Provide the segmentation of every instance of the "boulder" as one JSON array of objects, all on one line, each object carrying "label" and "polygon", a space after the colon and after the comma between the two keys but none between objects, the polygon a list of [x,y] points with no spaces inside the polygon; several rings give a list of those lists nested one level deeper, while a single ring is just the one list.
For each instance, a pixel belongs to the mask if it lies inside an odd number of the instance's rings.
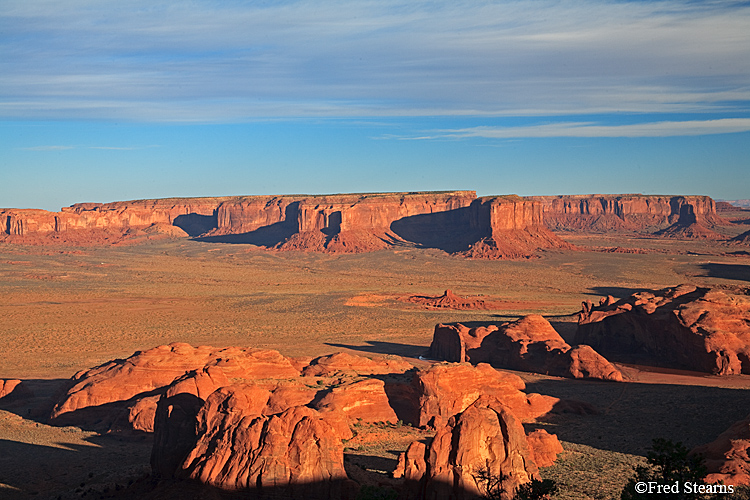
[{"label": "boulder", "polygon": [[692,285],[682,285],[657,291],[643,291],[612,303],[603,300],[598,306],[585,302],[579,316],[579,323],[575,338],[578,343],[590,345],[609,359],[622,362],[691,370],[722,375],[750,373],[750,298]]},{"label": "boulder", "polygon": [[544,429],[537,429],[527,435],[527,439],[532,457],[537,467],[549,467],[556,461],[557,455],[563,452],[564,450],[556,435],[547,433]]},{"label": "boulder", "polygon": [[410,495],[417,498],[449,498],[457,500],[483,498],[488,492],[488,487],[503,491],[502,499],[510,500],[518,486],[540,477],[521,423],[508,408],[493,398],[485,396],[476,401],[460,413],[450,418],[437,432],[429,447],[419,443],[413,443],[399,460],[399,466],[393,475],[397,477],[404,477],[408,482],[407,487],[416,490],[417,495]]},{"label": "boulder", "polygon": [[591,378],[605,380],[622,381],[622,373],[589,346],[570,347],[546,319],[539,315],[530,315],[513,322],[472,328],[459,324],[440,324],[436,326],[430,349],[430,356],[436,359],[459,362],[488,363],[498,368],[502,368],[533,372],[571,378]]}]

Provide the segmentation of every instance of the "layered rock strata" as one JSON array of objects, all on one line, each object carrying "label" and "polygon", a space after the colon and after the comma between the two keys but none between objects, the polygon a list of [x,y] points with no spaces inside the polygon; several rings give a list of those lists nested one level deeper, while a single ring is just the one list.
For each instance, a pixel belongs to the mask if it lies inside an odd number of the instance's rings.
[{"label": "layered rock strata", "polygon": [[488,363],[495,367],[540,373],[571,378],[589,378],[605,380],[622,381],[622,374],[615,367],[588,345],[580,345],[573,347],[566,343],[546,319],[538,315],[530,315],[513,322],[472,328],[459,324],[442,324],[436,325],[430,349],[430,356],[435,359],[457,362]]},{"label": "layered rock strata", "polygon": [[252,196],[240,197],[146,200],[100,204],[83,202],[53,213],[40,210],[0,210],[0,233],[7,242],[38,243],[54,241],[73,243],[117,243],[161,236],[198,236],[208,241],[247,243],[284,250],[318,251],[332,253],[359,253],[402,245],[442,249],[448,252],[467,252],[466,256],[483,258],[526,257],[541,248],[565,248],[569,246],[548,231],[542,222],[541,204],[516,197],[477,198],[474,191],[362,194],[316,196]]},{"label": "layered rock strata", "polygon": [[689,284],[652,292],[644,291],[623,299],[603,298],[598,306],[586,301],[580,313],[576,341],[590,345],[608,358],[616,361],[684,369],[723,375],[750,373],[750,298],[707,288],[699,288]]},{"label": "layered rock strata", "polygon": [[585,230],[603,232],[608,232],[620,230],[662,234],[668,236],[692,238],[721,238],[721,236],[710,229],[725,224],[717,214],[715,201],[707,196],[657,196],[634,194],[630,195],[584,195],[540,196],[530,197],[542,204],[546,224],[551,228],[557,230],[576,231]]}]

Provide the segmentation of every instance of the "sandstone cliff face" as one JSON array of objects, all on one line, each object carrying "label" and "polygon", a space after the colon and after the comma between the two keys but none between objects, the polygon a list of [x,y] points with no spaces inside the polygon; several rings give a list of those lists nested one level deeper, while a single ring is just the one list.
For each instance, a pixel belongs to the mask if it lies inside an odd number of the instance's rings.
[{"label": "sandstone cliff face", "polygon": [[512,196],[477,199],[474,191],[445,192],[328,195],[324,196],[256,196],[212,198],[146,200],[102,204],[92,203],[76,204],[57,213],[40,210],[5,210],[0,213],[0,235],[27,237],[23,242],[65,241],[74,243],[84,239],[105,244],[132,237],[132,231],[157,226],[175,225],[190,235],[220,242],[243,242],[284,250],[315,251],[331,253],[354,253],[367,252],[404,244],[421,247],[439,248],[452,253],[471,250],[466,256],[481,258],[528,257],[540,248],[570,248],[547,230],[543,223],[542,204]]},{"label": "sandstone cliff face", "polygon": [[572,246],[552,233],[544,223],[543,204],[539,201],[508,196],[510,197],[495,197],[478,199],[473,206],[474,226],[481,229],[482,237],[460,254],[470,258],[485,259],[514,258],[527,258],[533,256],[540,249],[572,249]]},{"label": "sandstone cliff face", "polygon": [[538,315],[530,315],[516,321],[502,324],[483,327],[469,328],[461,324],[436,325],[430,352],[431,358],[457,362],[489,363],[495,367],[540,373],[571,378],[588,378],[618,381],[622,381],[622,374],[610,363],[590,347],[585,345],[573,347],[567,344],[546,319]]},{"label": "sandstone cliff face", "polygon": [[688,284],[653,292],[640,292],[619,301],[603,299],[598,307],[586,301],[580,314],[576,342],[588,344],[609,358],[618,361],[686,369],[722,375],[750,373],[750,299]]},{"label": "sandstone cliff face", "polygon": [[671,228],[665,235],[692,237],[690,233],[680,233],[679,229],[698,225],[692,235],[703,234],[697,237],[720,237],[709,228],[724,224],[716,213],[716,203],[708,196],[660,196],[638,195],[571,195],[569,196],[539,196],[531,198],[542,203],[546,224],[553,229],[566,230],[592,230],[597,231],[626,230],[650,233]]},{"label": "sandstone cliff face", "polygon": [[[359,194],[313,196],[246,196],[203,198],[181,198],[105,203],[80,203],[57,211],[0,209],[0,238],[31,244],[53,242],[108,244],[139,240],[132,231],[156,227],[176,226],[192,237],[203,237],[212,241],[248,243],[285,250],[349,253],[367,252],[404,244],[444,250],[471,258],[528,258],[540,249],[573,248],[547,229],[578,230],[603,230],[660,231],[660,235],[684,238],[721,238],[711,228],[722,223],[717,216],[714,200],[704,196],[596,195],[522,198],[515,196],[477,198],[474,191]],[[158,234],[174,237],[182,235],[162,230]]]}]

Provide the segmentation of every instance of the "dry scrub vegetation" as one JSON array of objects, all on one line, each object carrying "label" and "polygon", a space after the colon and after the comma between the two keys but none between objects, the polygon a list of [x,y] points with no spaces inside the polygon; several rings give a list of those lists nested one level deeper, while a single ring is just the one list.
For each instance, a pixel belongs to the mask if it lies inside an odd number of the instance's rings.
[{"label": "dry scrub vegetation", "polygon": [[[0,412],[0,498],[78,498],[86,492],[111,497],[148,470],[149,438],[98,436],[79,429],[49,427],[42,422],[47,398],[54,393],[56,380],[67,379],[79,370],[168,342],[273,348],[291,356],[312,356],[347,350],[357,354],[398,354],[421,366],[435,323],[504,321],[529,313],[544,314],[565,338],[575,330],[575,316],[581,302],[609,294],[620,298],[635,291],[690,283],[744,292],[750,284],[750,254],[710,243],[574,236],[569,241],[580,246],[650,249],[647,253],[622,253],[566,251],[545,252],[537,259],[514,261],[464,260],[436,250],[401,249],[354,255],[333,255],[266,251],[253,246],[177,240],[114,248],[87,248],[0,246],[0,378],[35,380],[35,397],[21,405],[3,401]],[[556,498],[615,498],[654,437],[666,437],[692,446],[710,441],[733,422],[744,417],[750,409],[750,377],[722,378],[681,373],[645,372],[625,368],[634,382],[620,385],[523,374],[529,391],[592,402],[602,413],[593,416],[561,415],[542,425],[560,436],[566,451],[554,466],[543,471],[543,476],[555,479],[561,487]],[[347,445],[347,466],[355,475],[385,482],[398,454],[419,431],[407,427],[362,427],[357,440]],[[464,296],[483,296],[506,305],[504,309],[471,311],[430,310],[397,299],[404,295],[440,295],[446,288]]]}]

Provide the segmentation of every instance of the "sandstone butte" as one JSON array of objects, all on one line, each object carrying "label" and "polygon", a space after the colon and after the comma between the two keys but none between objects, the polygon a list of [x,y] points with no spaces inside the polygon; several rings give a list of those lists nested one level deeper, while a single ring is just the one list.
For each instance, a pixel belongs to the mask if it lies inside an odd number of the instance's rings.
[{"label": "sandstone butte", "polygon": [[644,291],[623,299],[602,298],[599,305],[594,305],[589,301],[584,301],[575,338],[577,342],[589,345],[614,361],[684,369],[723,375],[750,373],[750,298],[707,288],[699,288],[689,284],[652,292]]},{"label": "sandstone butte", "polygon": [[[571,404],[553,397],[524,393],[525,384],[518,376],[483,365],[441,363],[419,370],[398,357],[370,358],[340,353],[308,360],[287,358],[275,351],[262,349],[197,347],[177,343],[155,348],[75,374],[52,412],[52,423],[97,426],[102,430],[137,430],[155,433],[151,465],[157,478],[191,478],[222,489],[265,488],[297,498],[350,498],[353,486],[343,471],[342,440],[352,438],[352,426],[357,422],[404,422],[439,430],[482,398],[494,400],[490,407],[513,416],[514,421],[531,421],[550,412],[570,410]],[[527,443],[521,427],[522,443],[506,445],[509,450],[521,446],[531,468],[535,459],[548,466],[561,450],[556,436],[532,432]],[[308,491],[302,486],[313,482],[317,491]],[[494,431],[495,439],[507,432],[503,429]],[[500,460],[502,470],[513,465]],[[461,459],[450,467],[461,467]],[[473,409],[463,418],[468,422]]]},{"label": "sandstone butte", "polygon": [[456,362],[488,363],[497,368],[511,369],[571,378],[585,378],[618,381],[623,381],[621,372],[588,345],[569,346],[546,319],[539,315],[528,315],[516,321],[473,328],[460,324],[436,324],[429,355],[434,359]]},{"label": "sandstone butte", "polygon": [[121,244],[163,237],[195,237],[207,241],[249,243],[269,248],[337,253],[360,253],[406,244],[440,249],[472,258],[527,258],[540,249],[572,247],[547,229],[602,230],[620,229],[645,232],[663,231],[665,235],[684,237],[721,237],[710,229],[721,224],[713,199],[703,196],[592,195],[588,196],[535,197],[501,196],[477,198],[474,191],[431,192],[294,196],[248,196],[141,200],[107,203],[78,203],[55,212],[32,209],[0,209],[0,240],[13,243]]},{"label": "sandstone butte", "polygon": [[402,301],[421,305],[429,309],[443,309],[466,310],[491,309],[493,306],[497,307],[496,303],[478,298],[465,298],[457,295],[448,289],[440,296],[425,296],[415,295],[399,298]]},{"label": "sandstone butte", "polygon": [[690,454],[701,456],[708,471],[706,481],[710,483],[722,482],[726,484],[738,485],[750,485],[750,456],[748,452],[750,448],[750,415],[743,420],[736,422],[724,432],[718,436],[716,440],[708,444],[696,447],[692,450]]}]

